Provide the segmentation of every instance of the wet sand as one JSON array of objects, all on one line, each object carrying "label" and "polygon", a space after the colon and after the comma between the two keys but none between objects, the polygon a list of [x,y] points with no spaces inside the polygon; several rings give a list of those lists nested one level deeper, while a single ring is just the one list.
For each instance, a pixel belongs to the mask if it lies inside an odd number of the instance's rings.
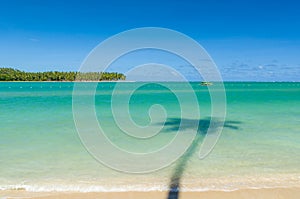
[{"label": "wet sand", "polygon": [[[34,199],[103,199],[142,199],[168,199],[168,192],[154,192],[156,191],[148,192],[113,192],[91,193],[62,193],[58,192],[44,193],[37,193],[22,191],[0,191],[0,198],[3,199],[27,198]],[[300,187],[298,188],[283,188],[261,189],[248,189],[228,192],[222,191],[193,192],[181,192],[178,197],[174,197],[174,199],[197,199],[201,198],[210,199],[267,199],[300,199]]]}]

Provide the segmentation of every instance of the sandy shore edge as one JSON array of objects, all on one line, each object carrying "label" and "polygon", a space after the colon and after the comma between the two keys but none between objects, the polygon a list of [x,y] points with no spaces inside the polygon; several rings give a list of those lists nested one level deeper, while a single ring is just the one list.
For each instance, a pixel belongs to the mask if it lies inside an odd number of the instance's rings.
[{"label": "sandy shore edge", "polygon": [[[167,192],[149,191],[151,192],[111,192],[89,193],[72,193],[50,192],[36,193],[38,192],[16,191],[0,191],[0,199],[14,199],[18,198],[20,199],[24,198],[29,199],[100,199],[121,199],[141,199],[139,198],[148,199],[169,199],[169,193]],[[216,191],[194,192],[180,192],[177,198],[175,195],[174,199],[197,199],[201,198],[210,199],[254,199],[267,199],[271,198],[282,199],[300,199],[300,187],[296,188],[276,188],[254,189],[246,189],[234,191],[227,192],[223,191]]]}]

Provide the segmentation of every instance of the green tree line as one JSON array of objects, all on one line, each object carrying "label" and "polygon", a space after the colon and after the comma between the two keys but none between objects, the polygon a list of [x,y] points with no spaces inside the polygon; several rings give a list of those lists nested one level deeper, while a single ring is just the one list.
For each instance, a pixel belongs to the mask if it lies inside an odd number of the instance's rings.
[{"label": "green tree line", "polygon": [[124,74],[113,72],[88,72],[84,73],[80,72],[60,72],[56,71],[40,72],[26,72],[11,68],[0,68],[0,81],[108,81],[121,80],[125,80],[126,76]]}]

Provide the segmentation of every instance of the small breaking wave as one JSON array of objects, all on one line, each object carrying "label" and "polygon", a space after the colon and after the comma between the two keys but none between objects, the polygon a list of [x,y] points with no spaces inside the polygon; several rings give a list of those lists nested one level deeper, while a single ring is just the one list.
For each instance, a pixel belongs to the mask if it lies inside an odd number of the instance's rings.
[{"label": "small breaking wave", "polygon": [[[5,185],[0,187],[0,191],[16,191],[39,192],[65,192],[82,193],[86,193],[109,192],[148,192],[155,191],[162,192],[170,190],[168,186],[153,186],[149,187],[143,186],[136,186],[138,185],[132,186],[130,185],[114,187],[96,186],[65,185],[49,185],[45,186],[33,185]],[[242,189],[257,189],[280,188],[289,188],[289,186],[280,186],[276,187],[262,186],[255,187],[245,187],[241,188],[229,187],[224,188],[210,187],[203,187],[199,188],[192,187],[194,188],[186,187],[180,188],[180,191],[185,192],[197,192],[218,191],[229,192],[236,191]]]}]

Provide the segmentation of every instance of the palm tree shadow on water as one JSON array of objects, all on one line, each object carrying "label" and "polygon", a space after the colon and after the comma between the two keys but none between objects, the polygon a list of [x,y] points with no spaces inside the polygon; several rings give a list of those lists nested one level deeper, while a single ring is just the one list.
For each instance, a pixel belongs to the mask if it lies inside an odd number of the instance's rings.
[{"label": "palm tree shadow on water", "polygon": [[[237,125],[241,123],[242,122],[236,121],[225,121],[224,124],[219,120],[216,118],[204,118],[206,119],[201,119],[199,122],[198,133],[193,141],[191,145],[181,158],[178,160],[170,180],[169,186],[169,190],[167,199],[179,199],[180,187],[180,182],[188,161],[195,152],[199,143],[203,138],[203,135],[206,135],[211,123],[214,124],[210,127],[216,130],[219,126],[220,127],[223,125],[224,128],[229,128],[235,130],[239,129]],[[181,122],[184,120],[185,123],[191,123],[195,120],[187,119],[173,118],[169,118],[164,125],[165,125],[166,129],[167,132],[171,132],[178,131]],[[188,130],[189,126],[184,126],[180,128],[184,128]]]}]

